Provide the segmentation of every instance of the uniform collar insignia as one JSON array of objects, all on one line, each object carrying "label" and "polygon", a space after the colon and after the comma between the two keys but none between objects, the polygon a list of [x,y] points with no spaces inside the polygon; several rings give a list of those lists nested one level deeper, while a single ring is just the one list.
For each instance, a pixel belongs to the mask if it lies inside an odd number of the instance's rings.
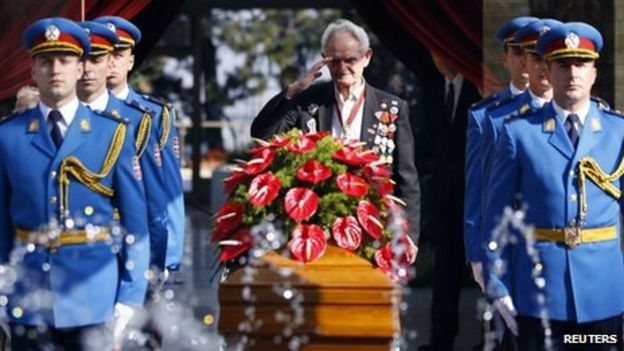
[{"label": "uniform collar insignia", "polygon": [[118,110],[114,109],[116,110],[112,110],[111,113],[111,115],[116,118],[120,118],[121,116],[121,115]]},{"label": "uniform collar insignia", "polygon": [[88,119],[84,119],[84,118],[80,120],[80,127],[81,131],[86,132],[90,131],[90,124]]},{"label": "uniform collar insignia", "polygon": [[34,133],[38,131],[39,127],[39,120],[37,119],[32,119],[29,123],[28,128],[28,132],[30,133]]},{"label": "uniform collar insignia", "polygon": [[554,118],[550,118],[543,123],[543,132],[546,133],[551,133],[555,131],[555,120]]},{"label": "uniform collar insignia", "polygon": [[521,106],[519,110],[519,115],[525,114],[525,113],[529,111],[530,107],[529,104],[525,104]]},{"label": "uniform collar insignia", "polygon": [[597,131],[601,131],[601,124],[599,119],[595,117],[593,119],[592,117],[591,125],[592,131],[597,132]]}]

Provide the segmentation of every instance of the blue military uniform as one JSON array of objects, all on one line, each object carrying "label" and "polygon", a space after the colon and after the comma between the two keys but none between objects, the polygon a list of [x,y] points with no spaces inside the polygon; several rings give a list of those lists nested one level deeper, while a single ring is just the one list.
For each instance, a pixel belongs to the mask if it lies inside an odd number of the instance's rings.
[{"label": "blue military uniform", "polygon": [[[502,92],[491,96],[473,105],[468,112],[468,124],[467,129],[465,167],[466,177],[465,182],[464,215],[464,238],[467,262],[476,262],[482,260],[483,250],[481,243],[481,220],[482,196],[481,185],[482,181],[481,168],[481,143],[483,132],[483,125],[485,118],[485,112],[488,107],[497,105],[502,101],[506,100],[513,95],[509,88]],[[538,19],[534,17],[523,16],[515,18],[503,26],[497,34],[497,39],[505,46],[514,45],[511,41],[515,32],[524,25]]]},{"label": "blue military uniform", "polygon": [[[128,96],[124,99],[131,104],[141,106],[147,110],[152,117],[149,152],[154,155],[158,154],[155,145],[159,148],[159,162],[162,170],[163,176],[158,187],[160,194],[164,196],[164,205],[166,213],[167,240],[155,242],[152,248],[153,261],[160,262],[164,260],[164,264],[158,263],[159,268],[175,268],[180,265],[183,253],[185,212],[184,207],[183,184],[180,169],[180,148],[179,139],[175,125],[175,114],[169,105],[146,95],[141,95],[130,89]],[[115,29],[120,39],[119,48],[132,48],[141,40],[140,30],[130,22],[122,18],[114,16],[104,16],[95,19],[95,21],[102,23],[110,28]]]},{"label": "blue military uniform", "polygon": [[[44,325],[55,328],[67,328],[94,325],[111,320],[115,303],[142,306],[147,285],[145,277],[148,264],[149,239],[145,217],[144,191],[136,177],[138,165],[135,158],[131,139],[125,136],[132,131],[124,120],[95,113],[81,105],[76,98],[64,105],[65,113],[75,113],[58,150],[47,127],[49,118],[42,113],[46,108],[41,105],[5,119],[0,123],[0,244],[0,262],[13,265],[18,276],[9,294],[8,312],[12,323],[30,325]],[[90,47],[88,39],[83,30],[73,22],[60,18],[47,18],[33,23],[25,32],[25,44],[33,56],[48,53],[88,55]],[[114,204],[124,217],[120,227],[112,227]]]},{"label": "blue military uniform", "polygon": [[[516,196],[526,207],[525,222],[534,226],[535,248],[541,260],[541,266],[536,267],[527,253],[525,238],[519,237],[519,243],[511,248],[513,257],[508,266],[511,276],[510,287],[505,286],[491,270],[490,266],[497,258],[497,251],[488,251],[484,265],[488,282],[487,294],[492,299],[511,294],[519,315],[540,318],[544,307],[550,320],[581,323],[598,321],[621,315],[624,310],[624,266],[619,237],[617,233],[622,207],[620,192],[623,186],[619,173],[622,163],[624,132],[624,115],[600,108],[596,102],[590,101],[576,148],[564,125],[562,113],[558,113],[554,100],[537,111],[510,118],[504,122],[493,160],[485,214],[484,233],[492,233],[498,218],[506,206],[510,206]],[[558,27],[541,36],[537,44],[537,50],[547,60],[574,57],[596,59],[602,44],[602,37],[594,28],[584,24],[569,23]],[[535,268],[544,279],[543,291],[545,295],[543,306],[537,298],[540,289],[534,281]],[[606,175],[615,172],[612,177]]]},{"label": "blue military uniform", "polygon": [[[129,120],[135,132],[134,136],[136,154],[139,158],[142,171],[142,179],[146,193],[147,209],[150,237],[151,253],[150,264],[161,270],[165,267],[165,257],[164,250],[160,249],[167,246],[167,231],[166,194],[161,190],[164,183],[164,177],[161,152],[156,138],[152,136],[152,118],[149,111],[138,103],[122,101],[106,91],[105,96],[96,98],[92,103],[101,100],[101,109],[112,114]],[[99,51],[91,52],[91,56],[111,53],[120,41],[116,31],[98,22],[90,21],[78,23],[88,32],[92,47],[100,47]],[[99,107],[90,105],[93,109]]]}]

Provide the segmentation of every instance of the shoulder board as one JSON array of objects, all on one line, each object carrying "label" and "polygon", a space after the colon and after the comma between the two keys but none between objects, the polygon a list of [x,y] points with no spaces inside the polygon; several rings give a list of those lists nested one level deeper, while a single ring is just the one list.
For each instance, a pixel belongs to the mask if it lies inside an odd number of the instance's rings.
[{"label": "shoulder board", "polygon": [[499,93],[494,93],[480,100],[472,104],[470,108],[473,109],[479,109],[491,103],[497,99],[500,95]]},{"label": "shoulder board", "polygon": [[607,110],[603,110],[601,111],[617,117],[624,118],[624,112],[623,112],[619,110],[613,109],[609,109]]},{"label": "shoulder board", "polygon": [[137,110],[138,110],[143,113],[150,113],[151,111],[146,107],[139,103],[138,101],[134,100],[132,101],[124,101],[125,104],[130,106]]},{"label": "shoulder board", "polygon": [[515,96],[510,96],[495,102],[489,105],[488,105],[486,109],[489,111],[491,111],[497,108],[508,104],[514,101]]},{"label": "shoulder board", "polygon": [[525,102],[518,110],[518,115],[524,115],[530,112],[531,112],[531,108],[530,104],[526,103]]},{"label": "shoulder board", "polygon": [[14,118],[20,115],[22,113],[16,113],[12,114],[0,117],[0,124],[1,124]]},{"label": "shoulder board", "polygon": [[123,117],[117,113],[113,113],[105,111],[93,111],[96,115],[108,118],[121,123],[127,124],[131,123],[129,119]]},{"label": "shoulder board", "polygon": [[595,96],[591,96],[591,100],[597,103],[598,107],[602,110],[610,110],[611,108],[609,104],[603,99],[599,97]]},{"label": "shoulder board", "polygon": [[149,95],[141,95],[143,98],[149,101],[165,107],[170,108],[170,104],[164,100],[159,98],[154,97]]}]

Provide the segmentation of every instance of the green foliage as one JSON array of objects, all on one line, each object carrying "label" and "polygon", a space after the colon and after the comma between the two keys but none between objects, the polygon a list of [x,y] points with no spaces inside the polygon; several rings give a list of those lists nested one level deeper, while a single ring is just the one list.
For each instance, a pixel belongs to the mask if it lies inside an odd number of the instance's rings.
[{"label": "green foliage", "polygon": [[242,11],[213,11],[212,22],[214,43],[218,46],[225,45],[237,54],[244,54],[244,62],[236,66],[233,71],[227,74],[224,91],[232,101],[260,93],[266,89],[268,80],[272,78],[294,80],[319,53],[321,33],[329,23],[340,17],[340,12],[336,10],[288,10],[278,9],[256,10]]}]

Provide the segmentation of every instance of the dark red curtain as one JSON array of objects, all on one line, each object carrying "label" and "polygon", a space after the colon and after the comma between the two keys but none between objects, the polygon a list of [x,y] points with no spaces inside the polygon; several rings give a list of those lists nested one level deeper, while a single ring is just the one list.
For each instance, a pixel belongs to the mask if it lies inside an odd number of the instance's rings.
[{"label": "dark red curtain", "polygon": [[[77,20],[81,19],[81,4],[79,0],[64,1],[60,0],[5,0],[0,2],[0,43],[0,71],[3,75],[0,79],[0,100],[12,97],[20,87],[31,82],[30,73],[30,59],[26,49],[22,46],[22,35],[26,28],[35,20],[46,17],[59,16]],[[151,0],[86,0],[85,16],[87,20],[104,15],[116,15],[131,19],[149,4]]]},{"label": "dark red curtain", "polygon": [[461,1],[445,0],[352,0],[351,4],[379,38],[406,66],[421,76],[428,78],[435,70],[429,52],[436,52],[479,88],[488,90],[501,85],[498,79],[483,65],[482,20],[482,0],[465,0]]}]

